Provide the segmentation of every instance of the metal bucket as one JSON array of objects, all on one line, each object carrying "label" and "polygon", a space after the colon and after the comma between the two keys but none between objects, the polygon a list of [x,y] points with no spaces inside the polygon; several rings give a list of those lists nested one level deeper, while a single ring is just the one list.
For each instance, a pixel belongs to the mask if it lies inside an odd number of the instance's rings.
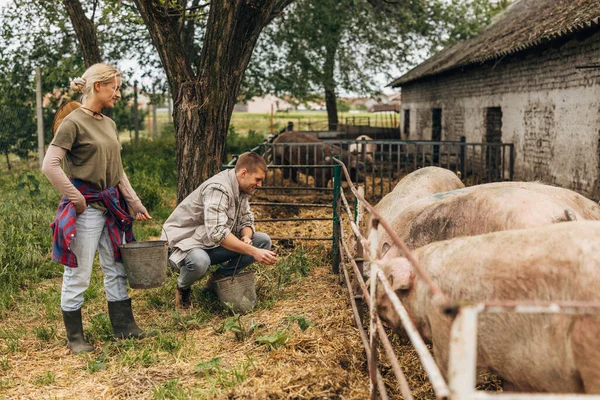
[{"label": "metal bucket", "polygon": [[165,282],[167,277],[168,253],[168,241],[158,240],[160,241],[148,241],[127,243],[119,246],[122,257],[123,263],[127,272],[127,278],[131,288],[140,289],[159,287]]},{"label": "metal bucket", "polygon": [[243,314],[252,310],[256,305],[255,274],[250,271],[228,277],[222,278],[214,282],[215,291],[220,301],[224,303],[231,303],[234,313]]}]

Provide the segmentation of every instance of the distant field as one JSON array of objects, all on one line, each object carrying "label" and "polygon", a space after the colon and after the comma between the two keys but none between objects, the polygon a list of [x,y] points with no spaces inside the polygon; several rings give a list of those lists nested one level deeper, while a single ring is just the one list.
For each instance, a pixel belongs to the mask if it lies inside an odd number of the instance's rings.
[{"label": "distant field", "polygon": [[[273,119],[273,132],[276,132],[287,126],[288,122],[293,122],[295,130],[327,130],[327,113],[324,111],[306,111],[304,112],[279,112],[274,114]],[[271,132],[271,118],[270,114],[260,114],[241,112],[234,112],[232,115],[231,123],[238,134],[247,135],[250,129],[265,135]],[[339,122],[343,124],[348,119],[353,120],[357,124],[375,126],[390,126],[398,124],[397,114],[391,113],[372,113],[362,112],[360,113],[339,113]],[[144,129],[140,131],[140,138],[150,137],[152,130],[152,119],[146,118],[144,122]],[[168,122],[168,117],[166,113],[157,113],[157,127],[159,134]],[[120,136],[122,141],[127,141],[134,135],[128,131],[121,131]]]}]

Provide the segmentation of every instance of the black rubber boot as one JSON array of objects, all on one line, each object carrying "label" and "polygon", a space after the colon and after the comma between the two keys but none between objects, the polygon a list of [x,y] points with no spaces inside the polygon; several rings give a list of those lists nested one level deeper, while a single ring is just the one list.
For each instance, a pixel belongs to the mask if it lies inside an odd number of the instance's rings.
[{"label": "black rubber boot", "polygon": [[108,302],[109,317],[113,328],[114,337],[118,339],[137,338],[144,338],[154,336],[154,333],[142,331],[137,325],[134,319],[131,304],[131,299],[122,300],[123,301]]},{"label": "black rubber boot", "polygon": [[183,309],[187,309],[191,307],[191,301],[190,297],[191,293],[191,288],[184,289],[177,287],[176,298],[176,307]]},{"label": "black rubber boot", "polygon": [[91,352],[95,350],[90,344],[85,341],[83,331],[82,322],[81,309],[73,311],[66,311],[62,310],[63,318],[66,330],[68,343],[67,344],[68,349],[74,354],[78,354],[84,352]]}]

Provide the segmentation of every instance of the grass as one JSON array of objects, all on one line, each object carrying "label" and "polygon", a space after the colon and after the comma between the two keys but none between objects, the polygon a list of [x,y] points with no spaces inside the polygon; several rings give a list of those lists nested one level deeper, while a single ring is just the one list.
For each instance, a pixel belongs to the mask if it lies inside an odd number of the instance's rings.
[{"label": "grass", "polygon": [[[250,315],[235,315],[214,297],[201,292],[202,282],[193,286],[192,296],[193,308],[185,311],[176,310],[173,305],[177,276],[171,276],[161,288],[130,291],[135,315],[140,327],[156,329],[158,336],[142,340],[114,341],[107,313],[102,274],[96,260],[89,289],[85,292],[83,314],[85,334],[95,349],[94,353],[75,356],[68,354],[60,309],[61,266],[50,260],[50,232],[48,225],[54,216],[59,196],[41,173],[22,165],[0,175],[0,189],[4,196],[0,208],[0,226],[4,233],[0,242],[0,398],[35,398],[88,396],[95,398],[194,398],[251,397],[260,390],[276,398],[304,396],[327,397],[339,392],[350,398],[363,398],[367,389],[362,357],[342,364],[339,359],[352,359],[348,354],[361,354],[360,343],[351,326],[345,298],[327,264],[328,248],[321,246],[278,249],[279,262],[272,266],[251,266],[257,277],[259,304]],[[160,226],[175,205],[173,143],[168,136],[148,142],[124,143],[123,160],[132,184],[142,199],[156,199],[146,205],[160,225],[136,223],[134,229],[139,241],[155,238],[160,234]],[[219,365],[207,371],[195,370],[199,363],[220,358]]]}]

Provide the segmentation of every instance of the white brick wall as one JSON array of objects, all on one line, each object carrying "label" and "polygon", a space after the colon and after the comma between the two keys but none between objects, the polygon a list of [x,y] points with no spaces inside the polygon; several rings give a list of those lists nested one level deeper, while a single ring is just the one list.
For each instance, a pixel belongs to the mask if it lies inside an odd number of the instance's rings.
[{"label": "white brick wall", "polygon": [[461,136],[466,136],[467,141],[482,142],[485,136],[485,112],[487,107],[502,107],[502,142],[515,144],[515,180],[537,180],[573,189],[596,200],[600,199],[599,175],[600,95],[600,69],[575,69],[582,65],[600,65],[600,31],[586,38],[572,39],[558,45],[530,50],[526,53],[506,57],[500,60],[411,83],[402,87],[403,109],[411,109],[410,139],[431,139],[431,108],[442,108],[442,139],[457,140]]}]

